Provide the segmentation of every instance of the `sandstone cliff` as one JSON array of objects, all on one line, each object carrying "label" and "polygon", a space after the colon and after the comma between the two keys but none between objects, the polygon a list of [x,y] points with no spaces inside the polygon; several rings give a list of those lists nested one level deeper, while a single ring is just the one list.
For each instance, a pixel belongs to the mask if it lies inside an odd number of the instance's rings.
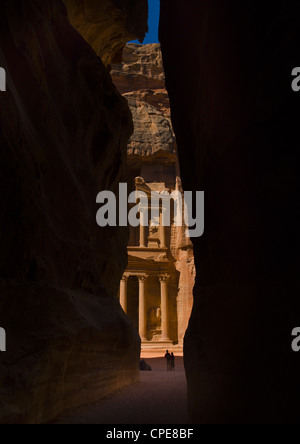
[{"label": "sandstone cliff", "polygon": [[[66,10],[59,0],[43,2],[25,0],[17,4],[8,0],[1,4],[0,31],[0,65],[7,70],[8,92],[0,94],[0,133],[1,205],[0,226],[1,230],[0,269],[0,324],[7,332],[7,353],[0,353],[0,422],[40,423],[50,420],[67,409],[96,400],[113,390],[136,379],[138,374],[140,340],[122,311],[116,297],[119,282],[127,262],[126,248],[128,240],[127,230],[109,228],[100,230],[96,223],[96,194],[103,189],[116,190],[120,181],[127,177],[126,147],[133,130],[131,115],[127,103],[116,90],[105,67],[92,49],[69,23]],[[114,1],[115,9],[111,9],[111,0],[87,3],[86,12],[97,23],[106,23],[93,31],[104,44],[104,61],[108,62],[129,37],[142,37],[146,29],[146,2]],[[80,2],[69,2],[67,6],[79,8]],[[115,30],[107,35],[106,29]]]},{"label": "sandstone cliff", "polygon": [[298,228],[296,208],[298,180],[299,98],[291,91],[291,69],[299,64],[300,31],[299,24],[300,5],[295,0],[272,8],[255,0],[244,1],[202,0],[191,2],[161,0],[161,19],[160,32],[168,92],[170,96],[173,124],[177,139],[183,187],[189,190],[204,190],[206,194],[205,235],[194,241],[197,278],[194,294],[195,304],[185,344],[185,361],[187,374],[190,420],[195,423],[299,423],[299,385],[300,363],[299,356],[291,351],[291,331],[299,322],[299,287]]},{"label": "sandstone cliff", "polygon": [[116,63],[122,59],[122,52],[126,42],[133,40],[138,39],[142,42],[148,29],[147,25],[148,15],[148,0],[143,0],[62,0],[67,7],[69,20],[72,25],[94,49],[96,53],[102,60],[106,67],[112,63]]},{"label": "sandstone cliff", "polygon": [[159,44],[142,45],[133,44],[129,44],[124,48],[123,57],[123,63],[112,66],[111,74],[114,83],[128,101],[133,116],[134,126],[134,133],[130,139],[128,147],[129,163],[134,159],[137,160],[138,156],[149,156],[149,161],[152,162],[159,156],[173,160],[176,158],[176,144],[175,137],[170,119],[170,108],[168,95],[165,86],[165,79],[161,52]]}]

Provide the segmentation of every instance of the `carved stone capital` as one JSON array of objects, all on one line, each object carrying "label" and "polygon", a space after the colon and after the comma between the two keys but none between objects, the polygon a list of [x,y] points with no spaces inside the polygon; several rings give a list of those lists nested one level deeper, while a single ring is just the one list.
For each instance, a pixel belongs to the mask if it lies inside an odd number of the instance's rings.
[{"label": "carved stone capital", "polygon": [[147,280],[148,276],[149,275],[140,275],[138,276],[139,282],[145,283],[144,282]]},{"label": "carved stone capital", "polygon": [[160,274],[159,279],[161,283],[168,283],[168,282],[170,278],[170,276],[166,274],[165,275],[161,275]]},{"label": "carved stone capital", "polygon": [[123,275],[121,279],[122,282],[126,283],[128,280],[129,276]]}]

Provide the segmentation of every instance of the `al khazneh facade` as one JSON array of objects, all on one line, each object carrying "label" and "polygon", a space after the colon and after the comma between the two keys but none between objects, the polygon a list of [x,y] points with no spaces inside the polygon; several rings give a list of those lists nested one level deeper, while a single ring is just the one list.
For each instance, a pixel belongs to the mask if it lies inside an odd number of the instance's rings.
[{"label": "al khazneh facade", "polygon": [[[142,350],[163,350],[167,348],[176,351],[182,351],[185,332],[188,325],[193,303],[193,288],[195,280],[195,269],[192,242],[185,236],[186,226],[176,227],[173,219],[170,227],[162,227],[162,206],[159,210],[159,226],[151,226],[151,207],[147,208],[149,217],[148,226],[130,227],[130,239],[128,247],[128,265],[120,284],[120,304],[139,332],[142,342]],[[175,136],[172,128],[168,95],[165,87],[160,45],[127,45],[124,51],[123,64],[112,67],[112,77],[119,90],[127,99],[132,112],[135,130],[128,144],[128,164],[131,174],[135,179],[135,190],[147,193],[149,205],[152,191],[179,191],[183,192],[180,177]],[[145,217],[142,211],[140,217]]]}]

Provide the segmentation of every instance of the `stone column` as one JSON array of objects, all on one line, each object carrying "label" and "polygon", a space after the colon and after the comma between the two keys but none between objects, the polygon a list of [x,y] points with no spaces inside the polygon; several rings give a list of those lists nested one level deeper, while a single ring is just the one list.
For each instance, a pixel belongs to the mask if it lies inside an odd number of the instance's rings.
[{"label": "stone column", "polygon": [[169,341],[169,317],[168,296],[168,282],[170,277],[167,275],[161,275],[159,277],[161,288],[161,306],[162,328],[162,341]]},{"label": "stone column", "polygon": [[160,215],[160,247],[162,248],[166,248],[166,227],[163,226],[163,214],[161,210]]},{"label": "stone column", "polygon": [[142,276],[138,276],[139,282],[139,333],[142,341],[146,341],[147,340],[146,336],[147,332],[146,307],[146,306],[145,283],[148,276],[144,275],[140,275]]},{"label": "stone column", "polygon": [[127,314],[127,290],[128,276],[123,276],[120,283],[120,304],[126,314]]},{"label": "stone column", "polygon": [[141,248],[145,248],[147,247],[146,242],[146,216],[144,212],[142,210],[140,213],[140,246]]}]

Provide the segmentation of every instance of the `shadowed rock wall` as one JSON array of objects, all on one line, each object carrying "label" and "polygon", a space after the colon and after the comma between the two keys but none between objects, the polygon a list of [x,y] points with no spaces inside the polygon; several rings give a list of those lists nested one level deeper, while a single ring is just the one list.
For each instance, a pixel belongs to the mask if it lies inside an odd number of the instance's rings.
[{"label": "shadowed rock wall", "polygon": [[[140,339],[121,309],[116,297],[120,279],[127,263],[128,230],[115,228],[100,229],[96,224],[96,194],[102,190],[117,191],[119,182],[127,180],[126,147],[133,130],[132,119],[126,100],[120,96],[104,66],[92,49],[69,23],[65,6],[58,0],[39,1],[27,0],[22,2],[2,1],[0,23],[0,65],[7,70],[8,90],[0,95],[0,204],[0,324],[7,332],[7,353],[0,353],[0,422],[40,423],[48,421],[69,408],[94,401],[125,384],[136,380],[138,373]],[[134,33],[135,9],[126,10],[127,1],[117,3],[128,12],[123,17],[123,23],[131,22],[129,34]],[[147,29],[145,10],[137,25],[138,30]],[[108,20],[114,26],[114,17],[103,17],[104,12],[100,8],[99,20]],[[94,18],[97,19],[98,10],[94,9]],[[105,37],[107,46],[111,42]]]},{"label": "shadowed rock wall", "polygon": [[177,139],[184,190],[204,190],[206,195],[205,236],[194,241],[197,280],[194,293],[195,303],[185,343],[185,360],[188,382],[189,412],[191,421],[197,423],[299,423],[299,356],[291,350],[291,332],[299,323],[299,282],[298,229],[296,207],[299,199],[296,190],[298,185],[299,96],[291,91],[291,72],[299,63],[300,29],[299,22],[300,4],[293,0],[272,8],[257,1],[217,1],[204,0],[183,2],[162,0],[160,34],[166,77],[166,84],[170,98],[173,124]]}]

